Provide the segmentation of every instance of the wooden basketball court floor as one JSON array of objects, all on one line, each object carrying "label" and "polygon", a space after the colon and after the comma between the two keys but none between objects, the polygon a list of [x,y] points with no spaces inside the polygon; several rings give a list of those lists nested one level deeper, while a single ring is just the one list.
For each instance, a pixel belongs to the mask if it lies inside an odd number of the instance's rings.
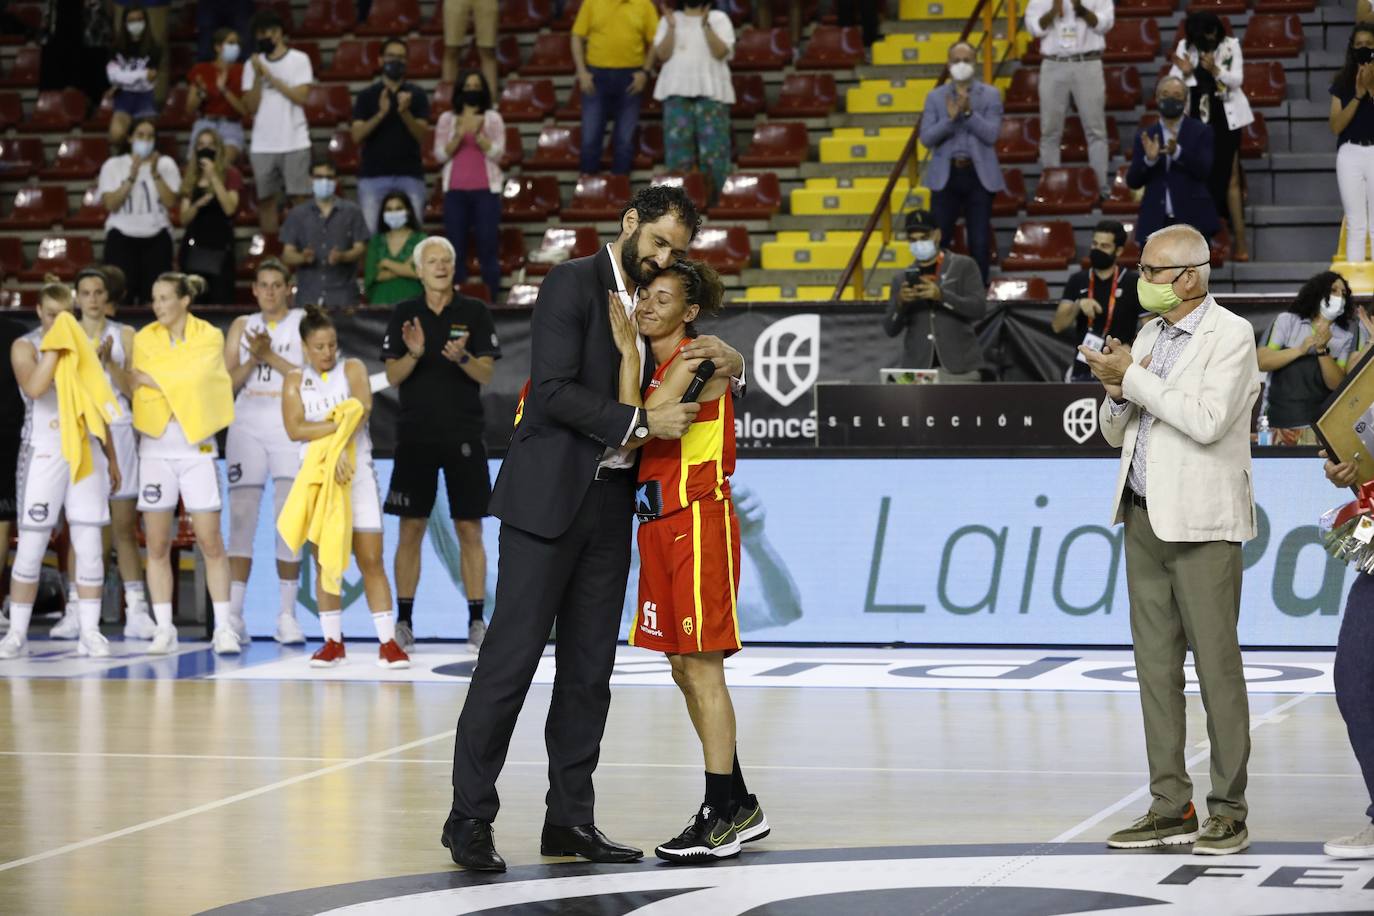
[{"label": "wooden basketball court floor", "polygon": [[[204,644],[184,642],[179,656],[157,659],[142,654],[144,644],[115,642],[111,660],[77,659],[71,643],[35,642],[33,657],[0,666],[0,912],[30,914],[316,913],[663,914],[786,916],[841,914],[1138,912],[1143,913],[1305,913],[1374,911],[1374,862],[1327,860],[1320,842],[1359,829],[1368,800],[1331,692],[1330,653],[1247,653],[1254,745],[1250,768],[1251,852],[1210,860],[1187,851],[1107,854],[1102,840],[1148,807],[1140,713],[1127,653],[1104,651],[754,648],[730,660],[741,760],[774,830],[736,859],[705,868],[666,867],[652,858],[652,847],[680,831],[702,795],[701,756],[681,702],[660,658],[622,647],[597,782],[597,823],[611,836],[651,852],[639,866],[599,866],[539,857],[546,776],[542,738],[553,659],[540,668],[510,748],[495,839],[512,868],[505,876],[472,876],[453,866],[437,840],[448,807],[452,733],[474,657],[463,644],[421,644],[409,673],[374,668],[375,643],[351,642],[350,665],[322,673],[307,667],[308,652],[257,641],[240,659],[218,660]],[[1190,694],[1189,764],[1200,809],[1208,786],[1203,709]]]}]

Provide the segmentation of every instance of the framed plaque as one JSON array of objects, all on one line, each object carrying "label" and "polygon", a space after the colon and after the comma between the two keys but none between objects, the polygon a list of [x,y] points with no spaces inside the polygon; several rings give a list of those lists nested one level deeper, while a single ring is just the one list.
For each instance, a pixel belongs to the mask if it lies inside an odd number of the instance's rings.
[{"label": "framed plaque", "polygon": [[1374,347],[1349,371],[1339,388],[1331,396],[1314,426],[1317,436],[1333,460],[1339,462],[1354,461],[1358,468],[1358,480],[1362,483],[1374,479]]}]

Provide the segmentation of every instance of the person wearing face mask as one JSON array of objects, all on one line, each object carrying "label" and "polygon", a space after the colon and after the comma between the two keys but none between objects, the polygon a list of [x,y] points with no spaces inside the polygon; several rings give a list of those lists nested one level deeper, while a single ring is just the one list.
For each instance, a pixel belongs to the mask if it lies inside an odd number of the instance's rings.
[{"label": "person wearing face mask", "polygon": [[1350,325],[1349,285],[1339,273],[1325,271],[1309,279],[1300,290],[1292,306],[1276,318],[1266,335],[1258,354],[1260,370],[1270,374],[1265,412],[1272,430],[1277,432],[1277,442],[1286,445],[1318,445],[1312,425],[1320,415],[1325,403],[1344,378],[1357,341]]},{"label": "person wearing face mask", "polygon": [[140,119],[133,128],[130,152],[110,157],[102,166],[97,183],[97,191],[107,212],[104,261],[120,267],[127,280],[127,298],[130,305],[150,302],[153,283],[160,274],[171,269],[173,258],[170,210],[177,205],[181,176],[174,159],[157,153],[155,128],[152,119]]},{"label": "person wearing face mask", "polygon": [[314,82],[313,67],[309,55],[287,47],[283,21],[275,11],[268,9],[258,13],[252,22],[258,50],[243,68],[241,87],[245,106],[254,116],[249,152],[258,199],[260,226],[265,234],[276,235],[279,225],[278,196],[284,193],[299,205],[311,194],[311,141],[304,107]]},{"label": "person wearing face mask", "polygon": [[[253,53],[251,28],[254,11],[254,0],[199,0],[195,5],[197,48],[197,60],[213,62],[219,58],[218,37],[222,30],[234,32],[243,42],[244,46],[240,48],[239,60],[245,60]],[[238,83],[233,83],[234,88],[238,89]]]},{"label": "person wearing face mask", "polygon": [[188,75],[189,90],[186,101],[186,112],[196,118],[192,128],[188,155],[194,154],[197,139],[204,130],[214,130],[224,142],[226,164],[234,165],[245,146],[245,133],[241,121],[248,111],[239,92],[242,81],[241,47],[240,34],[232,29],[219,29],[213,36],[214,61],[193,65]]},{"label": "person wearing face mask", "polygon": [[353,202],[338,196],[336,167],[329,160],[322,160],[311,168],[313,200],[293,207],[282,226],[283,262],[296,271],[296,305],[317,304],[330,308],[354,307],[359,302],[358,263],[366,252],[369,235],[360,208]]},{"label": "person wearing face mask", "polygon": [[[1209,293],[1210,252],[1207,240],[1192,226],[1171,226],[1150,235],[1142,252],[1138,293],[1142,307],[1156,316],[1142,328],[1133,347],[1110,336],[1101,351],[1082,345],[1080,351],[1107,392],[1098,414],[1103,438],[1122,453],[1113,501],[1114,524],[1125,522],[1124,545],[1134,657],[1141,698],[1152,799],[1148,812],[1107,839],[1111,848],[1145,848],[1192,844],[1194,854],[1229,855],[1248,848],[1246,785],[1250,743],[1248,702],[1237,633],[1243,567],[1241,543],[1256,536],[1250,448],[1251,414],[1260,386],[1253,327],[1247,320],[1221,307]],[[1206,705],[1212,776],[1207,821],[1199,828],[1185,756],[1187,715],[1183,665],[1190,647]]]},{"label": "person wearing face mask", "polygon": [[905,231],[914,263],[894,277],[883,326],[888,337],[904,336],[900,366],[915,369],[938,368],[940,382],[979,382],[983,356],[975,331],[975,323],[986,314],[986,288],[974,259],[939,247],[943,234],[930,211],[917,209],[906,214]]},{"label": "person wearing face mask", "polygon": [[1159,122],[1141,129],[1135,138],[1132,161],[1127,174],[1127,184],[1132,189],[1144,189],[1135,231],[1137,238],[1148,237],[1160,228],[1177,224],[1189,224],[1210,240],[1219,230],[1219,218],[1207,185],[1213,164],[1213,130],[1207,125],[1186,115],[1188,88],[1182,78],[1166,76],[1158,83],[1156,91],[1160,115]]},{"label": "person wearing face mask", "polygon": [[1355,26],[1346,50],[1344,65],[1332,81],[1329,126],[1338,139],[1336,174],[1344,212],[1346,235],[1345,261],[1362,262],[1368,260],[1371,214],[1374,209],[1374,102],[1370,99],[1374,86],[1374,24],[1363,23]]},{"label": "person wearing face mask", "polygon": [[364,297],[370,305],[390,305],[420,296],[423,292],[423,287],[417,276],[413,262],[413,250],[424,237],[409,198],[403,193],[394,191],[387,194],[382,202],[383,230],[370,238],[364,268]]},{"label": "person wearing face mask", "polygon": [[377,233],[383,197],[392,191],[400,191],[408,196],[415,213],[424,213],[426,191],[421,146],[429,131],[430,105],[428,95],[421,87],[406,80],[407,47],[404,41],[392,37],[382,47],[381,78],[355,96],[351,131],[354,142],[359,145],[361,157],[358,184],[358,202],[371,233]]},{"label": "person wearing face mask", "polygon": [[920,125],[920,142],[931,151],[930,161],[924,173],[923,184],[932,191],[932,204],[943,239],[953,238],[956,223],[961,216],[965,222],[970,252],[986,285],[990,267],[988,254],[993,196],[1006,187],[995,150],[1003,112],[999,90],[976,79],[975,50],[971,44],[961,41],[950,47],[948,62],[950,80],[932,90],[926,97]]},{"label": "person wearing face mask", "polygon": [[[1054,333],[1067,336],[1076,345],[1080,343],[1100,350],[1107,338],[1113,337],[1129,344],[1135,339],[1141,309],[1137,293],[1138,273],[1119,264],[1127,239],[1127,231],[1121,223],[1105,219],[1094,228],[1089,256],[1090,268],[1070,275],[1051,325]],[[1091,382],[1093,377],[1086,361],[1075,352],[1075,358],[1070,364],[1066,377],[1070,382]]]},{"label": "person wearing face mask", "polygon": [[735,43],[735,30],[728,14],[711,8],[710,0],[683,0],[681,11],[666,12],[659,21],[655,35],[654,53],[662,68],[653,95],[664,104],[665,155],[668,172],[680,174],[699,170],[705,174],[713,201],[719,193],[730,170],[730,106],[736,101],[728,63]]},{"label": "person wearing face mask", "polygon": [[493,299],[500,295],[501,273],[499,254],[499,234],[501,215],[501,193],[506,179],[499,164],[505,152],[505,127],[503,119],[493,106],[490,89],[482,73],[468,70],[454,86],[451,109],[440,117],[434,136],[434,154],[441,164],[440,169],[445,237],[461,255],[455,266],[455,282],[462,284],[468,277],[467,252],[475,247],[483,281]]},{"label": "person wearing face mask", "polygon": [[148,28],[147,14],[142,7],[131,7],[123,16],[106,70],[110,86],[108,94],[113,100],[113,111],[108,130],[111,147],[115,149],[122,147],[128,135],[130,126],[135,119],[156,117],[155,91],[162,52]]},{"label": "person wearing face mask", "polygon": [[185,227],[180,250],[180,265],[184,271],[201,276],[207,281],[209,302],[230,305],[234,300],[235,265],[233,220],[241,201],[243,182],[240,172],[229,164],[226,148],[215,129],[203,129],[193,136],[194,151],[185,169],[180,190],[180,224]]}]

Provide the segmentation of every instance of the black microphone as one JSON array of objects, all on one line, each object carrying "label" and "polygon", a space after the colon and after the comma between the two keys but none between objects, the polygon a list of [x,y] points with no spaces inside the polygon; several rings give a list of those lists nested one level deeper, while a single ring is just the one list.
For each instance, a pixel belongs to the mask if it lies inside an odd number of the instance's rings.
[{"label": "black microphone", "polygon": [[709,359],[703,361],[696,371],[682,398],[681,403],[692,403],[697,400],[705,386],[716,370],[715,364]]}]

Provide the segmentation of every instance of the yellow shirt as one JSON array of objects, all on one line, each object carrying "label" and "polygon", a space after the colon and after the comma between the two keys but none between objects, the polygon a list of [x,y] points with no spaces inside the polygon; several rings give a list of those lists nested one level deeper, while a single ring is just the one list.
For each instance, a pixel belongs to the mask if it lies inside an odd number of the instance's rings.
[{"label": "yellow shirt", "polygon": [[643,68],[656,31],[659,17],[651,0],[585,0],[579,10],[572,29],[573,33],[586,39],[587,44],[585,57],[587,65],[600,68]]}]

